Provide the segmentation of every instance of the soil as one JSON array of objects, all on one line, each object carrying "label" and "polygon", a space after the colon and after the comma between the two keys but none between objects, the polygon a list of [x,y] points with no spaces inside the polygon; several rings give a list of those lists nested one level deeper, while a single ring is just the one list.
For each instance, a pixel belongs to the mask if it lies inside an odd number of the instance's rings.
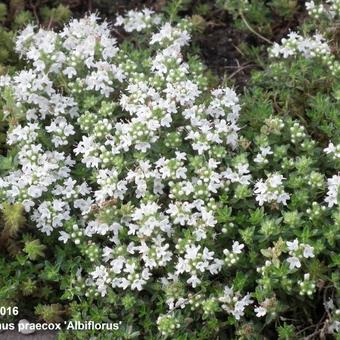
[{"label": "soil", "polygon": [[[232,27],[230,23],[225,24],[225,25],[217,27],[211,26],[206,28],[204,34],[200,34],[195,40],[199,46],[201,57],[207,67],[221,80],[228,74],[229,75],[235,74],[236,81],[235,82],[238,87],[243,87],[250,75],[250,67],[247,67],[249,64],[236,48],[242,41],[248,39],[247,35],[235,31]],[[239,71],[235,73],[238,69]]]}]

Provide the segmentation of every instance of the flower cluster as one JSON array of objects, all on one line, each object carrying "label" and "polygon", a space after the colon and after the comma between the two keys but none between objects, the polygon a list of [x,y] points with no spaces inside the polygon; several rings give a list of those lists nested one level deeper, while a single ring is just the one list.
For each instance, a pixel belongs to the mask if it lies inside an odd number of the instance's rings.
[{"label": "flower cluster", "polygon": [[232,314],[235,318],[237,320],[238,320],[243,316],[245,312],[245,308],[249,305],[253,303],[253,301],[251,298],[250,294],[246,294],[246,295],[242,297],[239,292],[234,292],[233,288],[231,287],[225,286],[224,289],[223,295],[219,297],[219,302],[222,303],[221,307],[228,313]]},{"label": "flower cluster", "polygon": [[324,152],[329,155],[335,160],[340,159],[340,144],[335,145],[331,142],[330,142],[327,148],[324,149]]},{"label": "flower cluster", "polygon": [[281,45],[277,43],[274,44],[270,52],[272,56],[277,58],[281,56],[286,59],[292,56],[301,55],[307,59],[312,58],[317,58],[321,60],[324,64],[328,66],[331,71],[334,75],[339,73],[340,69],[340,65],[333,54],[332,55],[331,49],[325,39],[321,34],[317,33],[310,37],[305,37],[293,31],[288,34],[288,37],[281,40]]},{"label": "flower cluster", "polygon": [[276,298],[274,297],[270,297],[272,298],[267,298],[263,301],[261,302],[259,306],[257,306],[254,310],[255,313],[258,318],[268,315],[275,317],[276,313],[277,306],[278,302]]},{"label": "flower cluster", "polygon": [[[174,276],[188,275],[187,283],[195,288],[201,281],[200,276],[207,272],[212,276],[220,271],[223,263],[210,248],[195,243],[213,237],[216,224],[214,196],[227,185],[228,176],[223,174],[218,148],[236,147],[240,106],[235,92],[229,88],[221,88],[211,91],[209,100],[202,104],[200,97],[204,90],[199,77],[190,72],[190,66],[183,58],[181,49],[188,44],[190,27],[186,21],[175,27],[166,22],[158,32],[151,34],[150,45],[158,47],[155,55],[151,55],[145,64],[148,69],[137,71],[136,67],[126,68],[131,62],[117,46],[115,39],[111,37],[107,23],[98,24],[96,15],[92,15],[80,20],[74,20],[59,33],[28,27],[19,35],[16,47],[32,64],[30,71],[21,71],[12,78],[2,78],[2,87],[21,112],[27,112],[25,123],[15,126],[8,135],[8,143],[21,147],[18,153],[20,169],[1,180],[2,195],[9,202],[21,202],[37,227],[48,235],[60,227],[60,240],[66,243],[73,240],[77,245],[97,235],[106,237],[105,248],[100,252],[103,260],[90,274],[92,284],[96,286],[101,295],[105,295],[108,286],[141,290],[152,277],[152,271],[166,266],[174,259]],[[129,12],[125,18],[119,17],[116,24],[123,24],[127,31],[142,31],[160,23],[160,17],[147,9],[142,12]],[[82,182],[71,177],[76,165],[90,174]],[[174,247],[172,236],[184,228],[192,234],[187,236]],[[158,145],[166,148],[159,156],[151,150]],[[86,251],[86,255],[94,262],[99,252]],[[74,229],[67,227],[68,223],[79,226],[74,237]],[[97,105],[96,96],[104,98]],[[171,128],[173,135],[171,140],[168,133]],[[48,151],[51,145],[56,151]],[[115,97],[115,106],[110,102]],[[163,200],[159,205],[155,200]]]},{"label": "flower cluster", "polygon": [[153,11],[149,9],[145,8],[144,10],[138,11],[131,10],[127,12],[124,16],[117,16],[115,24],[117,26],[123,26],[126,32],[131,32],[135,31],[139,32],[152,27],[161,23],[161,16],[157,14]]},{"label": "flower cluster", "polygon": [[328,313],[329,321],[328,331],[330,334],[339,333],[340,329],[340,310],[336,305],[333,299],[330,298],[328,301],[324,301],[324,305],[325,309]]},{"label": "flower cluster", "polygon": [[288,241],[286,242],[288,249],[290,257],[286,260],[289,264],[289,269],[300,268],[301,264],[300,259],[303,258],[313,258],[314,256],[313,250],[315,250],[310,245],[304,244],[299,244],[299,242],[296,238],[293,242]]},{"label": "flower cluster", "polygon": [[296,32],[291,32],[288,34],[288,38],[283,38],[280,45],[277,43],[275,43],[271,51],[271,52],[274,57],[278,57],[282,55],[285,58],[296,55],[297,53],[301,53],[304,57],[309,58],[319,56],[319,57],[330,54],[330,49],[323,36],[316,34],[310,38],[305,38]]},{"label": "flower cluster", "polygon": [[244,244],[240,244],[238,241],[234,241],[232,246],[232,250],[225,249],[223,252],[226,257],[225,256],[225,261],[227,266],[231,266],[237,263],[238,259],[239,261],[240,254],[242,254],[242,249],[244,248]]},{"label": "flower cluster", "polygon": [[325,16],[332,19],[340,15],[340,1],[338,0],[328,0],[324,3],[316,3],[312,0],[313,1],[307,1],[305,4],[307,10],[309,15],[317,19],[318,19],[322,16]]},{"label": "flower cluster", "polygon": [[289,201],[290,195],[284,191],[283,181],[284,179],[282,175],[276,173],[270,174],[266,180],[261,179],[256,182],[254,192],[256,196],[256,199],[261,207],[265,202],[270,203],[281,203],[285,205],[287,204],[287,199]]},{"label": "flower cluster", "polygon": [[315,18],[319,18],[321,14],[322,14],[325,12],[325,8],[323,4],[314,4],[316,3],[312,0],[313,1],[307,1],[305,4],[305,6],[307,10],[309,15]]}]

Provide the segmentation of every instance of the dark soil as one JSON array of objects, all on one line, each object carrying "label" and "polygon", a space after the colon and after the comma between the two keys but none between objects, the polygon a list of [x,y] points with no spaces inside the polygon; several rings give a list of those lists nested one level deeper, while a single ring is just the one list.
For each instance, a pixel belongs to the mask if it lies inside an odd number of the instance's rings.
[{"label": "dark soil", "polygon": [[[219,79],[223,79],[227,74],[231,75],[234,73],[237,80],[236,82],[239,87],[243,87],[248,79],[250,71],[249,63],[246,60],[240,53],[237,48],[240,43],[247,38],[247,35],[234,30],[230,23],[226,23],[225,26],[216,27],[212,26],[207,28],[202,35],[198,36],[196,40],[200,48],[200,54],[205,64]],[[238,71],[237,74],[234,72]]]}]

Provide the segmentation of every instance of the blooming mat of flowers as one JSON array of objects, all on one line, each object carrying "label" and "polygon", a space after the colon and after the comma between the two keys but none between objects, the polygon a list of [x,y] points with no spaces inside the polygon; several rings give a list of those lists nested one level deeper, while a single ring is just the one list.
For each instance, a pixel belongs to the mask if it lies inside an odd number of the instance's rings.
[{"label": "blooming mat of flowers", "polygon": [[[5,115],[9,116],[14,112],[25,117],[8,132],[7,143],[17,150],[18,168],[0,179],[0,197],[3,204],[22,204],[30,221],[42,232],[52,236],[58,234],[59,246],[67,247],[75,245],[84,259],[68,289],[76,296],[100,301],[106,299],[113,291],[134,301],[148,292],[158,312],[152,315],[162,337],[194,332],[193,321],[206,320],[211,333],[220,327],[234,326],[239,335],[247,336],[245,326],[253,327],[270,322],[289,310],[297,299],[308,299],[317,293],[317,286],[322,278],[317,269],[335,253],[337,244],[331,228],[339,228],[340,214],[338,209],[340,181],[338,172],[340,146],[329,140],[328,148],[321,148],[298,121],[273,116],[265,120],[254,144],[254,153],[250,154],[238,120],[242,112],[239,98],[233,89],[222,86],[211,91],[202,63],[185,52],[191,40],[191,23],[185,19],[175,23],[168,22],[160,15],[146,9],[141,12],[131,11],[116,21],[132,34],[142,34],[143,51],[134,54],[123,44],[119,47],[106,22],[100,23],[95,14],[70,22],[60,33],[28,26],[17,36],[16,49],[27,62],[28,68],[13,75],[0,77],[0,87]],[[305,40],[292,32],[282,46],[274,45],[272,55],[288,57],[300,51],[305,57],[319,56],[325,60],[334,76],[339,68],[327,44],[320,36]],[[331,295],[326,298],[327,334],[340,330],[339,311]],[[123,305],[128,305],[126,298],[122,298]]]}]

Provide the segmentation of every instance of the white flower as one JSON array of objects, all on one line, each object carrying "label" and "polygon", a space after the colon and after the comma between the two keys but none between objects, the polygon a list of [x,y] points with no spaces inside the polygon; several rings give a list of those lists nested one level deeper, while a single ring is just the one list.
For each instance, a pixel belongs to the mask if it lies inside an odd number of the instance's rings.
[{"label": "white flower", "polygon": [[261,306],[256,306],[258,307],[254,308],[254,312],[256,313],[256,317],[261,317],[266,315],[267,313],[267,309],[265,307]]},{"label": "white flower", "polygon": [[63,72],[66,76],[67,75],[68,78],[70,79],[77,74],[77,73],[74,67],[68,67],[64,69]]},{"label": "white flower", "polygon": [[290,195],[284,191],[283,180],[283,176],[279,174],[269,174],[267,179],[264,182],[263,179],[258,180],[255,185],[254,192],[256,196],[256,201],[258,201],[261,207],[265,202],[271,203],[275,202],[280,203],[287,205],[287,200],[290,200]]},{"label": "white flower", "polygon": [[270,155],[274,153],[271,150],[270,146],[266,147],[260,147],[260,153],[258,153],[254,160],[254,162],[259,163],[266,163],[269,161],[266,158],[267,155]]},{"label": "white flower", "polygon": [[238,254],[242,253],[242,249],[244,248],[244,244],[240,244],[238,241],[234,241],[232,247],[232,252],[236,254]]},{"label": "white flower", "polygon": [[309,11],[314,9],[315,8],[315,4],[314,1],[307,1],[305,4],[306,9]]},{"label": "white flower", "polygon": [[313,252],[314,250],[314,248],[308,245],[304,245],[303,256],[306,258],[313,258],[315,256]]},{"label": "white flower", "polygon": [[219,298],[219,301],[222,302],[222,308],[234,316],[236,320],[240,320],[241,317],[244,316],[245,311],[245,307],[254,302],[251,298],[249,293],[245,295],[242,299],[239,293],[235,294],[232,288],[225,286],[224,291],[224,295]]},{"label": "white flower", "polygon": [[230,167],[224,172],[222,174],[223,177],[229,180],[233,183],[239,183],[243,185],[249,185],[250,183],[251,177],[249,169],[249,165],[245,163],[240,163],[235,166],[236,170],[237,171],[233,171]]},{"label": "white flower", "polygon": [[329,300],[324,302],[324,306],[326,310],[332,310],[336,307],[335,306],[333,299],[329,298]]},{"label": "white flower", "polygon": [[291,270],[295,268],[299,268],[301,267],[301,263],[299,259],[295,256],[294,256],[287,258],[287,262],[289,263],[289,269]]},{"label": "white flower", "polygon": [[339,204],[339,200],[338,198],[339,194],[340,180],[340,175],[333,175],[332,177],[327,179],[327,183],[328,187],[327,197],[325,198],[325,202],[327,203],[330,208],[334,206]]},{"label": "white flower", "polygon": [[192,275],[187,281],[187,283],[191,285],[193,288],[197,287],[198,284],[201,283],[201,280],[199,279],[198,278],[196,275]]},{"label": "white flower", "polygon": [[295,251],[299,249],[299,243],[298,239],[295,239],[295,240],[291,242],[289,241],[286,242],[287,246],[290,251]]},{"label": "white flower", "polygon": [[67,233],[63,231],[61,231],[59,232],[60,236],[58,239],[60,241],[64,243],[68,243],[66,242],[70,239],[70,235]]}]

